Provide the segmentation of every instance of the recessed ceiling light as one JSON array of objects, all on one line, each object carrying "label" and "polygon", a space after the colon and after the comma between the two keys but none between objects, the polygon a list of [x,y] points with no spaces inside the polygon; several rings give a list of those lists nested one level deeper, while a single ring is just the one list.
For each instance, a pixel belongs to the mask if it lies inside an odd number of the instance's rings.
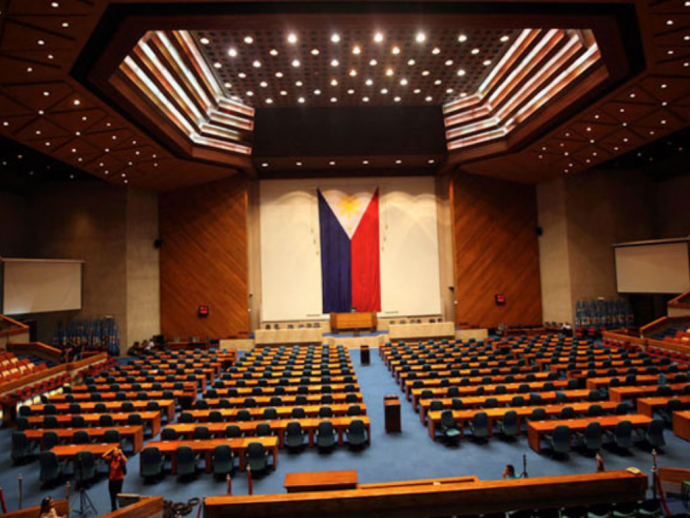
[{"label": "recessed ceiling light", "polygon": [[321,95],[321,90],[319,89],[315,89],[314,92],[315,95]]},{"label": "recessed ceiling light", "polygon": [[376,59],[371,59],[369,63],[370,66],[376,66],[378,63]]},{"label": "recessed ceiling light", "polygon": [[265,102],[267,103],[265,104],[272,104],[273,102],[274,101],[270,98],[267,98]]},{"label": "recessed ceiling light", "polygon": [[425,33],[421,32],[418,32],[415,37],[416,42],[421,43],[425,42],[426,41],[426,37]]},{"label": "recessed ceiling light", "polygon": [[371,79],[367,79],[365,82],[366,85],[368,86],[372,86],[373,84],[373,80]]},{"label": "recessed ceiling light", "polygon": [[402,160],[398,159],[396,161],[395,159],[395,164],[399,164],[398,165],[402,164]]},{"label": "recessed ceiling light", "polygon": [[384,37],[382,33],[378,32],[374,35],[374,38],[373,38],[376,43],[380,43],[384,41]]},{"label": "recessed ceiling light", "polygon": [[297,163],[296,161],[296,166],[300,167],[304,164],[300,161],[298,161]]},{"label": "recessed ceiling light", "polygon": [[362,101],[366,103],[367,101],[368,103],[370,99],[369,98],[369,97],[364,97],[363,96]]},{"label": "recessed ceiling light", "polygon": [[329,165],[332,166],[333,166],[337,163],[334,161],[329,161]]},{"label": "recessed ceiling light", "polygon": [[270,55],[275,57],[275,55],[276,57],[279,53],[277,49],[273,49],[269,52],[270,54]]},{"label": "recessed ceiling light", "polygon": [[252,91],[248,91],[247,90],[246,95],[250,97],[254,95],[254,92]]},{"label": "recessed ceiling light", "polygon": [[33,72],[33,68],[31,67],[27,67],[26,71],[29,73]]},{"label": "recessed ceiling light", "polygon": [[288,43],[293,44],[295,44],[297,41],[297,35],[293,33],[290,33],[287,38]]},{"label": "recessed ceiling light", "polygon": [[337,98],[335,97],[331,97],[330,102],[334,103],[337,102]]},{"label": "recessed ceiling light", "polygon": [[254,60],[252,64],[255,68],[260,68],[262,66],[260,61],[256,60]]},{"label": "recessed ceiling light", "polygon": [[51,7],[55,8],[59,8],[60,4],[57,2],[52,2],[51,5]]},{"label": "recessed ceiling light", "polygon": [[441,51],[440,48],[436,47],[432,50],[432,54],[436,55],[440,54]]},{"label": "recessed ceiling light", "polygon": [[299,80],[295,82],[295,86],[299,87],[303,86],[303,82]]},{"label": "recessed ceiling light", "polygon": [[409,59],[407,63],[409,67],[410,66],[414,66],[416,62],[414,59]]},{"label": "recessed ceiling light", "polygon": [[428,164],[434,164],[435,162],[435,160],[433,159],[429,159],[428,162]]},{"label": "recessed ceiling light", "polygon": [[453,60],[449,60],[451,59],[445,61],[445,66],[452,66],[453,64]]},{"label": "recessed ceiling light", "polygon": [[500,38],[500,41],[504,43],[508,41],[509,40],[509,36],[507,35],[505,35]]},{"label": "recessed ceiling light", "polygon": [[357,76],[357,71],[355,69],[351,69],[349,72],[349,74],[352,78],[353,77]]},{"label": "recessed ceiling light", "polygon": [[305,102],[305,98],[303,97],[299,97],[298,100],[299,103],[302,104]]},{"label": "recessed ceiling light", "polygon": [[233,58],[237,56],[238,54],[237,50],[234,48],[230,48],[228,51],[228,55]]},{"label": "recessed ceiling light", "polygon": [[261,81],[260,83],[260,87],[265,88],[269,85],[268,84],[266,81]]},{"label": "recessed ceiling light", "polygon": [[467,41],[467,36],[463,34],[462,34],[458,36],[458,42],[463,43],[466,41]]},{"label": "recessed ceiling light", "polygon": [[661,89],[665,89],[667,88],[667,84],[663,83],[665,84],[661,84],[660,87]]},{"label": "recessed ceiling light", "polygon": [[369,161],[365,159],[365,160],[362,161],[363,166],[364,165],[368,165],[369,163]]},{"label": "recessed ceiling light", "polygon": [[240,72],[239,74],[238,72],[238,77],[242,79],[246,78],[246,73],[242,72]]},{"label": "recessed ceiling light", "polygon": [[82,102],[78,99],[75,99],[73,102],[73,103],[75,106],[79,106],[81,103]]},{"label": "recessed ceiling light", "polygon": [[232,86],[232,84],[228,82],[225,82],[224,84],[225,88],[231,88]]},{"label": "recessed ceiling light", "polygon": [[213,66],[215,67],[213,68],[220,69],[222,66],[223,65],[219,62],[215,62]]},{"label": "recessed ceiling light", "polygon": [[394,46],[391,51],[392,53],[392,54],[396,55],[400,54],[400,48],[396,46]]},{"label": "recessed ceiling light", "polygon": [[401,101],[401,97],[397,96],[395,97],[394,98],[394,102],[399,102]]},{"label": "recessed ceiling light", "polygon": [[337,59],[333,59],[332,61],[331,59],[330,65],[333,67],[338,67],[339,65],[339,61]]},{"label": "recessed ceiling light", "polygon": [[45,91],[44,90],[43,95],[46,97],[50,96],[50,92],[49,91]]},{"label": "recessed ceiling light", "polygon": [[254,40],[253,39],[251,36],[247,36],[244,38],[244,42],[247,44],[252,44]]},{"label": "recessed ceiling light", "polygon": [[38,41],[37,39],[37,43],[40,47],[41,46],[45,45],[45,41],[41,39],[39,39]]},{"label": "recessed ceiling light", "polygon": [[311,54],[314,56],[318,56],[320,53],[321,52],[317,49],[315,48],[311,50]]},{"label": "recessed ceiling light", "polygon": [[291,63],[293,67],[297,68],[301,66],[301,64],[299,60],[297,59],[293,59]]},{"label": "recessed ceiling light", "polygon": [[439,79],[438,79],[434,81],[434,84],[437,86],[442,84],[442,81]]},{"label": "recessed ceiling light", "polygon": [[414,94],[420,94],[421,92],[421,90],[417,88],[416,90],[415,88],[414,92],[413,90]]},{"label": "recessed ceiling light", "polygon": [[408,84],[408,80],[406,78],[402,78],[400,81],[400,85],[402,86],[406,86]]},{"label": "recessed ceiling light", "polygon": [[62,22],[61,26],[64,28],[69,28],[70,26],[71,25],[67,22]]},{"label": "recessed ceiling light", "polygon": [[451,94],[453,93],[453,89],[452,88],[448,88],[447,90],[446,88],[446,92],[447,94]]},{"label": "recessed ceiling light", "polygon": [[674,22],[672,19],[670,19],[666,21],[666,25],[671,26],[675,23]]},{"label": "recessed ceiling light", "polygon": [[427,70],[423,70],[421,75],[423,76],[427,76],[431,73]]},{"label": "recessed ceiling light", "polygon": [[491,64],[491,60],[487,59],[488,60],[484,60],[483,63],[484,66],[490,66]]},{"label": "recessed ceiling light", "polygon": [[338,83],[337,79],[333,78],[330,82],[330,85],[333,86],[337,86],[338,84]]},{"label": "recessed ceiling light", "polygon": [[480,49],[478,48],[474,48],[473,50],[472,48],[471,54],[473,55],[477,55],[480,51]]},{"label": "recessed ceiling light", "polygon": [[359,46],[355,45],[352,50],[352,53],[355,55],[360,55],[361,53],[361,49]]},{"label": "recessed ceiling light", "polygon": [[281,90],[280,93],[281,96],[285,96],[287,95],[287,91],[283,90]]},{"label": "recessed ceiling light", "polygon": [[383,95],[387,95],[388,91],[388,89],[384,88],[382,89],[381,89],[380,93]]},{"label": "recessed ceiling light", "polygon": [[331,42],[334,43],[338,43],[340,42],[340,38],[339,34],[335,33],[331,35]]},{"label": "recessed ceiling light", "polygon": [[425,99],[426,102],[430,102],[432,101],[432,97],[431,96],[427,96]]},{"label": "recessed ceiling light", "polygon": [[208,45],[210,42],[209,38],[203,37],[200,39],[201,44],[206,45]]},{"label": "recessed ceiling light", "polygon": [[355,92],[355,90],[354,89],[350,89],[346,92],[350,95],[354,94]]},{"label": "recessed ceiling light", "polygon": [[386,76],[390,77],[394,75],[394,73],[393,69],[389,68],[390,69],[387,69],[385,73],[386,75]]},{"label": "recessed ceiling light", "polygon": [[267,167],[270,165],[266,162],[264,162],[260,165],[263,167]]},{"label": "recessed ceiling light", "polygon": [[277,78],[281,78],[285,75],[281,72],[279,71],[275,73],[275,77]]}]

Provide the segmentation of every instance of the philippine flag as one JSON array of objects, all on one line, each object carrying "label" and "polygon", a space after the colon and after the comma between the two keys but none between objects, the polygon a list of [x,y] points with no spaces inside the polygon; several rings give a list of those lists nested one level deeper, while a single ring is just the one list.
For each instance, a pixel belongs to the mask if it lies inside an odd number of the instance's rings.
[{"label": "philippine flag", "polygon": [[379,197],[378,188],[358,189],[354,194],[338,190],[318,190],[322,277],[323,313],[338,312],[347,312],[354,308],[358,311],[381,311],[379,233]]}]

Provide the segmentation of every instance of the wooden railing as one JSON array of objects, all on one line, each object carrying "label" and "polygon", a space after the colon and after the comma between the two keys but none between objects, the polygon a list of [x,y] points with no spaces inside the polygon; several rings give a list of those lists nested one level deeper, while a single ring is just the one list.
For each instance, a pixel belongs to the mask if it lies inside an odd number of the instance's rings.
[{"label": "wooden railing", "polygon": [[587,474],[467,483],[411,485],[370,489],[360,489],[268,495],[242,496],[218,496],[205,498],[204,513],[205,518],[220,518],[225,516],[257,518],[262,516],[283,517],[402,516],[473,515],[510,510],[533,509],[537,502],[540,508],[577,506],[615,502],[634,502],[645,498],[648,484],[647,476],[636,469]]},{"label": "wooden railing", "polygon": [[0,314],[0,337],[6,337],[29,332],[29,327],[22,323],[8,317]]},{"label": "wooden railing", "polygon": [[[39,516],[40,506],[36,506],[3,514],[3,518],[36,518]],[[53,503],[58,516],[67,516],[69,513],[69,504],[67,500],[58,500]]]},{"label": "wooden railing", "polygon": [[142,496],[139,502],[121,508],[113,512],[107,514],[101,515],[101,518],[143,518],[147,517],[162,518],[164,509],[164,500],[162,496],[150,497],[146,497]]},{"label": "wooden railing", "polygon": [[663,331],[669,327],[681,325],[690,325],[690,316],[682,316],[672,317],[666,316],[658,319],[640,328],[640,332],[642,336],[647,338],[652,335]]},{"label": "wooden railing", "polygon": [[668,307],[686,309],[690,309],[690,290],[684,293],[673,299],[668,302]]},{"label": "wooden railing", "polygon": [[33,342],[17,343],[13,342],[6,345],[6,350],[18,354],[33,355],[56,364],[61,362],[61,351],[54,347],[38,342]]}]

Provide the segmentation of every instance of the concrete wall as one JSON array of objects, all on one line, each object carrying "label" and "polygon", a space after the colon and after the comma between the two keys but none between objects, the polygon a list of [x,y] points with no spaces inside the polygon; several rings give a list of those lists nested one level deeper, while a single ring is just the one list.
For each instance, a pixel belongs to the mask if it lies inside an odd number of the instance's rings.
[{"label": "concrete wall", "polygon": [[28,252],[30,239],[29,224],[27,220],[28,202],[25,196],[7,192],[0,191],[0,257],[20,257],[25,256]]},{"label": "concrete wall", "polygon": [[143,340],[160,333],[160,288],[159,265],[159,250],[154,247],[154,241],[158,236],[158,197],[156,193],[132,189],[127,191],[126,214],[126,258],[127,270],[126,277],[127,297],[126,301],[128,338],[130,343]]},{"label": "concrete wall", "polygon": [[0,192],[0,255],[46,258],[67,258],[84,260],[83,279],[83,306],[81,311],[53,312],[25,316],[37,322],[37,340],[51,344],[57,323],[75,319],[97,318],[111,316],[116,319],[120,336],[121,349],[125,350],[132,342],[160,333],[160,297],[158,252],[152,244],[158,233],[158,197],[156,193],[125,189],[101,182],[71,182],[37,187],[31,194],[24,197]]}]

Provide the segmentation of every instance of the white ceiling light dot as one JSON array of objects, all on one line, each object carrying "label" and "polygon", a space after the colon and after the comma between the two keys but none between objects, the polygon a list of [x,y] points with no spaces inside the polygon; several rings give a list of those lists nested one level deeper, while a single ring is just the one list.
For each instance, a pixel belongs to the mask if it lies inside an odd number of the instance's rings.
[{"label": "white ceiling light dot", "polygon": [[200,38],[201,45],[208,45],[210,42],[209,38],[204,37]]},{"label": "white ceiling light dot", "polygon": [[321,95],[321,90],[319,89],[315,89],[314,91],[314,95]]},{"label": "white ceiling light dot", "polygon": [[287,95],[287,91],[283,90],[281,90],[280,93],[281,96],[285,96]]},{"label": "white ceiling light dot", "polygon": [[394,102],[399,102],[401,101],[401,97],[397,96],[395,97],[394,98]]},{"label": "white ceiling light dot", "polygon": [[337,98],[335,97],[331,97],[330,101],[331,103],[335,103],[337,102]]},{"label": "white ceiling light dot", "polygon": [[402,78],[400,81],[400,85],[403,86],[409,85],[408,84],[408,80],[406,78]]},{"label": "white ceiling light dot", "polygon": [[369,102],[370,98],[369,100],[369,97],[364,97],[363,96],[362,101],[366,103]]},{"label": "white ceiling light dot", "polygon": [[270,165],[266,162],[264,162],[260,165],[265,168],[269,166]]},{"label": "white ceiling light dot", "polygon": [[378,63],[376,59],[372,59],[369,61],[369,65],[372,66],[376,66]]},{"label": "white ceiling light dot", "polygon": [[254,92],[252,91],[248,91],[247,90],[246,95],[250,97],[254,95]]},{"label": "white ceiling light dot", "polygon": [[228,51],[228,55],[233,58],[238,56],[238,51],[234,48],[230,48]]},{"label": "white ceiling light dot", "polygon": [[352,78],[353,77],[357,76],[357,71],[355,69],[351,69],[349,72],[349,74]]},{"label": "white ceiling light dot", "polygon": [[423,76],[427,76],[431,73],[427,70],[423,70],[425,71],[422,71],[421,75]]},{"label": "white ceiling light dot", "polygon": [[299,60],[298,59],[294,59],[293,61],[292,59],[291,65],[295,68],[297,68],[301,66],[301,64]]},{"label": "white ceiling light dot", "polygon": [[297,163],[296,161],[296,166],[300,167],[304,164],[300,161],[298,161]]},{"label": "white ceiling light dot", "polygon": [[395,164],[399,165],[402,164],[402,160],[398,159],[396,161],[395,159]]},{"label": "white ceiling light dot", "polygon": [[446,60],[444,64],[446,65],[444,66],[452,66],[453,64],[453,60],[449,59],[450,60]]},{"label": "white ceiling light dot", "polygon": [[394,73],[393,69],[389,68],[385,71],[386,76],[390,77],[394,75]]},{"label": "white ceiling light dot", "polygon": [[355,55],[360,55],[361,53],[361,48],[357,45],[353,47],[352,52]]},{"label": "white ceiling light dot", "polygon": [[401,52],[399,47],[395,46],[391,49],[391,53],[394,55],[399,55],[400,53]]},{"label": "white ceiling light dot", "polygon": [[252,64],[254,68],[261,68],[262,65],[260,61],[258,60],[254,60]]},{"label": "white ceiling light dot", "polygon": [[270,50],[269,54],[274,57],[279,55],[279,51],[276,49],[271,49],[271,52]]},{"label": "white ceiling light dot", "polygon": [[387,95],[388,93],[388,89],[384,88],[382,89],[381,89],[380,93],[383,95]]},{"label": "white ceiling light dot", "polygon": [[418,32],[415,37],[416,42],[418,43],[422,43],[426,41],[426,34],[423,32]]},{"label": "white ceiling light dot", "polygon": [[338,67],[340,63],[339,62],[337,59],[332,59],[330,63],[331,67]]},{"label": "white ceiling light dot", "polygon": [[285,75],[281,72],[279,71],[275,73],[275,77],[277,78],[281,78]]},{"label": "white ceiling light dot", "polygon": [[268,83],[265,81],[261,81],[260,83],[260,87],[265,88],[269,87],[268,86]]},{"label": "white ceiling light dot", "polygon": [[340,42],[340,38],[339,34],[335,33],[331,35],[331,39],[330,37],[332,43],[338,43]]},{"label": "white ceiling light dot", "polygon": [[355,91],[354,89],[350,89],[346,92],[350,95],[352,95],[356,92]]},{"label": "white ceiling light dot", "polygon": [[318,56],[320,53],[321,52],[317,49],[315,48],[310,51],[311,55],[316,56]]},{"label": "white ceiling light dot", "polygon": [[338,83],[337,79],[333,78],[330,82],[330,85],[333,86],[337,86],[338,84]]},{"label": "white ceiling light dot", "polygon": [[288,43],[293,44],[297,43],[297,35],[293,33],[290,33],[287,38]]},{"label": "white ceiling light dot", "polygon": [[305,98],[303,97],[299,97],[298,99],[298,103],[303,104],[305,103]]},{"label": "white ceiling light dot", "polygon": [[273,102],[274,101],[270,98],[267,98],[265,102],[267,103],[265,104],[272,104]]},{"label": "white ceiling light dot", "polygon": [[501,37],[500,40],[503,43],[507,42],[509,40],[509,36],[507,35],[505,35]]},{"label": "white ceiling light dot", "polygon": [[440,48],[436,47],[432,50],[432,54],[436,55],[440,54],[441,51]]},{"label": "white ceiling light dot", "polygon": [[427,96],[425,99],[426,102],[431,102],[433,100],[431,96]]},{"label": "white ceiling light dot", "polygon": [[303,85],[303,82],[299,80],[295,82],[295,86],[300,87],[304,86]]},{"label": "white ceiling light dot", "polygon": [[222,65],[220,62],[216,62],[213,64],[214,68],[219,69],[223,66]]},{"label": "white ceiling light dot", "polygon": [[460,69],[457,71],[457,75],[461,77],[466,75],[466,71],[464,69]]},{"label": "white ceiling light dot", "polygon": [[363,166],[364,165],[368,165],[369,164],[369,160],[366,160],[366,159],[362,161]]},{"label": "white ceiling light dot", "polygon": [[254,40],[253,39],[251,36],[246,36],[243,41],[247,44],[252,44]]},{"label": "white ceiling light dot", "polygon": [[384,36],[381,32],[377,32],[374,36],[373,40],[377,43],[382,43],[384,40]]},{"label": "white ceiling light dot", "polygon": [[373,80],[371,79],[367,79],[365,82],[366,86],[372,86],[373,84]]},{"label": "white ceiling light dot", "polygon": [[486,59],[488,60],[484,60],[483,63],[484,66],[490,66],[492,62],[490,61],[492,60]]},{"label": "white ceiling light dot", "polygon": [[416,62],[414,59],[409,59],[407,63],[409,67],[410,66],[414,66]]},{"label": "white ceiling light dot", "polygon": [[240,72],[239,74],[238,72],[238,77],[242,79],[247,78],[246,73],[242,72]]},{"label": "white ceiling light dot", "polygon": [[472,55],[476,55],[479,54],[480,50],[479,48],[473,48],[471,52]]},{"label": "white ceiling light dot", "polygon": [[458,42],[463,43],[466,41],[467,41],[467,36],[463,34],[462,34],[458,36]]}]

